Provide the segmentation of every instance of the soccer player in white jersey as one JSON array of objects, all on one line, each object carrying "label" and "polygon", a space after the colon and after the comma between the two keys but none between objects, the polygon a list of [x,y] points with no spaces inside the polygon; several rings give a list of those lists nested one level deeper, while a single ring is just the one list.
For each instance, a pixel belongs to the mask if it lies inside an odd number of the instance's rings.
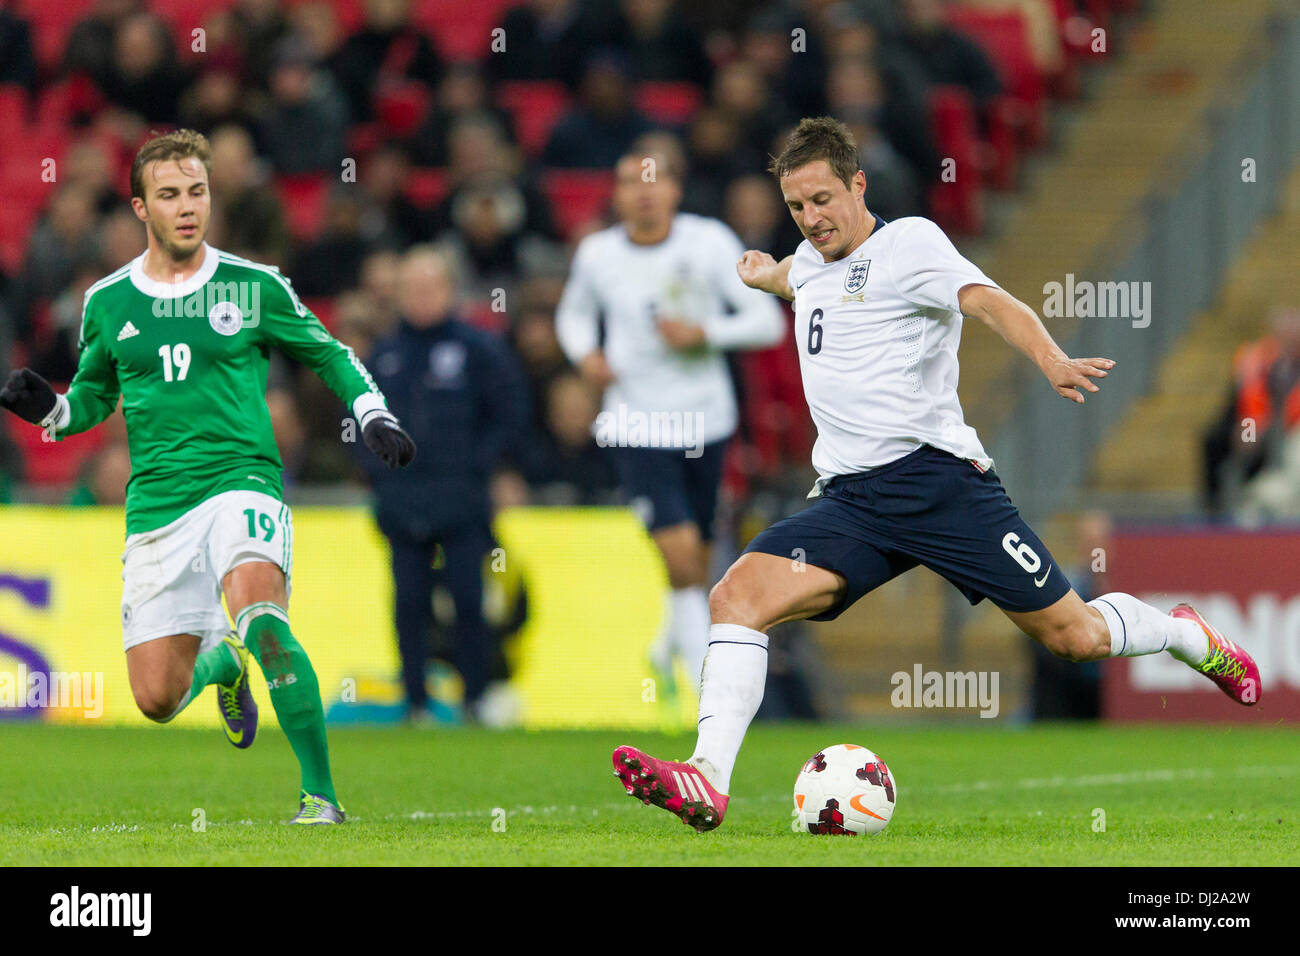
[{"label": "soccer player in white jersey", "polygon": [[723,350],[777,345],[785,333],[785,320],[774,300],[743,285],[734,265],[743,248],[734,233],[719,220],[679,212],[684,159],[676,142],[657,133],[652,140],[639,142],[617,165],[613,203],[620,223],[583,239],[578,247],[556,318],[557,336],[569,359],[596,388],[604,391],[603,408],[593,427],[596,440],[613,454],[622,489],[640,513],[664,559],[670,586],[663,628],[649,655],[656,670],[671,679],[673,656],[679,657],[693,684],[697,685],[709,641],[709,546],[726,442],[737,427],[738,412]]},{"label": "soccer player in white jersey", "polygon": [[710,593],[710,645],[703,673],[696,750],[688,762],[661,761],[629,746],[614,751],[614,768],[630,795],[668,810],[699,831],[715,828],[723,820],[736,756],[763,694],[767,660],[767,628],[786,620],[830,620],[869,591],[920,563],[942,574],[975,604],[987,596],[1023,631],[1059,656],[1077,661],[1168,652],[1212,679],[1229,697],[1248,706],[1258,702],[1262,690],[1258,667],[1247,652],[1222,636],[1194,608],[1180,604],[1167,615],[1127,594],[1109,593],[1085,604],[1007,497],[975,432],[965,424],[957,395],[957,350],[963,316],[978,317],[1034,362],[1058,394],[1079,404],[1116,363],[1105,358],[1071,359],[1057,346],[1034,313],[961,256],[935,224],[921,217],[885,222],[865,208],[865,180],[850,133],[833,118],[804,119],[770,168],[806,241],[781,263],[762,252],[746,251],[736,268],[747,284],[794,301],[796,339],[807,401],[819,433],[812,458],[819,475],[811,506],[761,532]]}]

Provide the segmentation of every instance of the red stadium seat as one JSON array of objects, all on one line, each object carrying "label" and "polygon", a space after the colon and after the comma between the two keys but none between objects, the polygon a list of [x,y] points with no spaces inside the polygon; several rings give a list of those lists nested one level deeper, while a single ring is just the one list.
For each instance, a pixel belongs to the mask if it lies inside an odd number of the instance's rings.
[{"label": "red stadium seat", "polygon": [[666,82],[646,81],[637,85],[635,92],[636,107],[649,118],[664,125],[681,126],[689,122],[704,102],[704,93],[698,85],[688,82]]},{"label": "red stadium seat", "polygon": [[936,145],[941,155],[952,160],[955,179],[947,182],[940,180],[931,189],[930,201],[933,218],[946,230],[961,233],[979,232],[983,225],[982,172],[980,160],[980,143],[977,136],[974,104],[970,94],[963,88],[955,86],[938,86],[933,89],[930,99],[931,124]]},{"label": "red stadium seat", "polygon": [[276,187],[285,212],[291,234],[300,240],[312,237],[319,231],[324,219],[324,210],[330,182],[329,178],[322,172],[281,176],[276,178]]},{"label": "red stadium seat", "polygon": [[476,300],[466,302],[463,306],[463,317],[465,321],[477,328],[499,334],[504,334],[508,318],[505,312],[493,310],[491,300]]},{"label": "red stadium seat", "polygon": [[214,11],[228,9],[234,5],[235,0],[167,0],[163,2],[150,5],[151,10],[167,23],[182,54],[186,56],[191,55],[192,33],[194,29],[203,27],[208,18]]},{"label": "red stadium seat", "polygon": [[430,35],[444,57],[450,60],[479,60],[489,54],[492,30],[502,22],[506,9],[517,4],[519,0],[415,0],[413,18],[416,25]]},{"label": "red stadium seat", "polygon": [[353,124],[346,132],[347,148],[350,155],[366,155],[380,146],[384,140],[383,126],[377,122]]},{"label": "red stadium seat", "polygon": [[414,203],[421,208],[429,208],[437,205],[445,198],[448,192],[447,174],[445,168],[413,168],[409,171],[403,187],[404,194]]},{"label": "red stadium seat", "polygon": [[306,308],[319,318],[328,330],[334,331],[337,317],[336,300],[332,297],[325,296],[321,297],[305,297],[301,300]]},{"label": "red stadium seat", "polygon": [[1017,12],[998,12],[958,6],[949,8],[947,16],[951,25],[978,43],[989,56],[1000,76],[1005,93],[1015,102],[1016,123],[1024,144],[1035,148],[1046,139],[1046,81],[1033,58],[1023,17]]},{"label": "red stadium seat", "polygon": [[387,136],[403,139],[414,134],[424,121],[431,98],[431,90],[423,83],[402,81],[385,84],[374,93],[374,109],[382,130]]},{"label": "red stadium seat", "polygon": [[12,141],[12,137],[19,135],[28,122],[28,110],[29,102],[27,92],[22,86],[15,84],[2,84],[0,88],[0,135],[0,140],[7,143]]},{"label": "red stadium seat", "polygon": [[68,127],[78,117],[92,116],[104,108],[105,102],[103,95],[87,76],[74,75],[53,84],[42,91],[38,98],[36,114],[42,124],[51,126]]},{"label": "red stadium seat", "polygon": [[[58,442],[46,441],[42,430],[34,427],[12,415],[4,415],[10,437],[23,457],[27,483],[43,485],[68,485],[75,481],[83,463],[103,445],[103,430],[98,428],[68,437]],[[66,391],[66,385],[58,385],[55,390]]]},{"label": "red stadium seat", "polygon": [[67,35],[73,26],[92,11],[95,0],[17,0],[15,13],[30,22],[37,61],[43,67],[54,67],[62,57]]},{"label": "red stadium seat", "polygon": [[540,185],[550,204],[557,227],[566,238],[573,237],[580,226],[604,214],[613,190],[614,180],[612,172],[601,170],[571,169],[554,169],[543,172]]},{"label": "red stadium seat", "polygon": [[570,105],[570,94],[564,84],[557,81],[515,81],[499,84],[497,97],[499,105],[510,113],[520,146],[529,158],[536,158],[544,149],[552,128]]},{"label": "red stadium seat", "polygon": [[808,458],[813,442],[811,423],[802,388],[797,350],[790,347],[788,330],[785,340],[776,347],[741,353],[740,364],[745,385],[743,414],[753,451],[751,466],[759,475],[772,475],[793,464],[800,464]]}]

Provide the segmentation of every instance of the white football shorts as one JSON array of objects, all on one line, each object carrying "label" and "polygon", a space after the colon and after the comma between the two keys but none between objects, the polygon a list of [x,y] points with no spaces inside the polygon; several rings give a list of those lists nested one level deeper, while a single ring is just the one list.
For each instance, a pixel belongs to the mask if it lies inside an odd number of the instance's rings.
[{"label": "white football shorts", "polygon": [[288,506],[271,495],[251,490],[234,490],[214,495],[160,529],[128,535],[123,556],[122,628],[125,649],[172,634],[195,634],[201,638],[200,653],[218,644],[232,630],[222,599],[221,582],[231,569],[250,561],[268,561],[282,568],[289,586],[292,562],[292,518]]}]

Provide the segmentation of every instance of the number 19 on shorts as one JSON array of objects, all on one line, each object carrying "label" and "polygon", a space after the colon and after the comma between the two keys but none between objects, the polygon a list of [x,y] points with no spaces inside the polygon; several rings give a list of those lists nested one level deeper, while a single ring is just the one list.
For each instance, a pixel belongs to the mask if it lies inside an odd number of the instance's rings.
[{"label": "number 19 on shorts", "polygon": [[271,517],[265,513],[257,512],[253,509],[245,509],[243,513],[247,520],[249,538],[259,537],[259,528],[264,541],[269,542],[273,539],[276,528],[275,523]]}]

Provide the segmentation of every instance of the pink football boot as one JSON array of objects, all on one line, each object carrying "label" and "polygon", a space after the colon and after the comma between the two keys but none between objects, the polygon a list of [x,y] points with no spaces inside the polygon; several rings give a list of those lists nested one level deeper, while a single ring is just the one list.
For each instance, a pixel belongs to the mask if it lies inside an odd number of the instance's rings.
[{"label": "pink football boot", "polygon": [[730,797],[718,792],[708,781],[698,767],[690,763],[658,760],[632,747],[624,746],[616,749],[612,757],[616,775],[624,785],[627,793],[645,803],[665,809],[699,832],[705,832],[721,825]]},{"label": "pink football boot", "polygon": [[1262,695],[1262,686],[1258,667],[1249,653],[1226,638],[1206,621],[1201,614],[1188,604],[1182,602],[1171,610],[1171,616],[1192,621],[1201,627],[1208,637],[1210,650],[1205,660],[1193,667],[1216,683],[1229,697],[1246,706],[1254,706]]}]

